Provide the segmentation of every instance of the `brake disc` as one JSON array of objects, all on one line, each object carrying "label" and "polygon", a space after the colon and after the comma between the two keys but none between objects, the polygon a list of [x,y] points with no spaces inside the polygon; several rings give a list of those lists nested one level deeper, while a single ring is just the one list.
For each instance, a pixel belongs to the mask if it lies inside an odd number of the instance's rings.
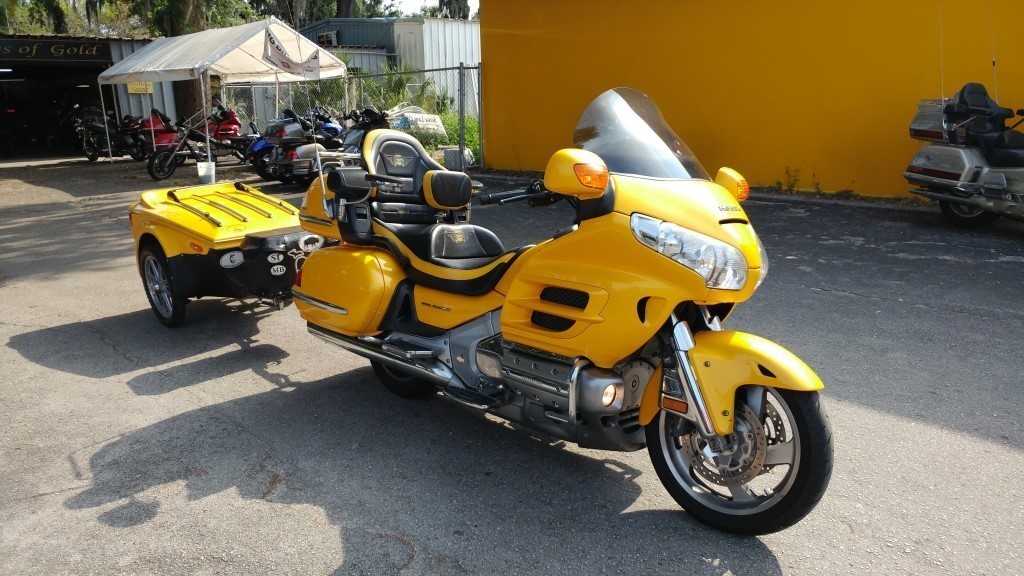
[{"label": "brake disc", "polygon": [[694,472],[709,482],[726,487],[736,486],[748,483],[763,471],[768,442],[765,428],[754,413],[749,407],[743,405],[735,421],[734,432],[725,438],[724,447],[721,451],[714,451],[707,441],[695,431],[681,438],[681,447],[693,466]]}]

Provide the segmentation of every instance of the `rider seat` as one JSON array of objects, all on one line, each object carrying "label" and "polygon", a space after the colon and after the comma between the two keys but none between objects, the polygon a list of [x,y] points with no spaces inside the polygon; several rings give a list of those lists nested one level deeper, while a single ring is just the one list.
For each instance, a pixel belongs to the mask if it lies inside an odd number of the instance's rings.
[{"label": "rider seat", "polygon": [[518,256],[518,252],[506,252],[501,242],[494,233],[482,227],[458,222],[457,214],[469,205],[472,192],[471,181],[465,173],[431,169],[423,174],[422,198],[433,211],[443,213],[442,221],[426,226],[385,222],[379,218],[374,218],[374,232],[399,258],[407,275],[415,284],[468,296],[480,295],[491,291],[513,260]]},{"label": "rider seat", "polygon": [[974,116],[967,124],[967,144],[980,148],[990,166],[1000,168],[1024,167],[1024,134],[1006,128],[1005,121],[1015,115],[1014,111],[1000,106],[990,98],[984,86],[978,83],[968,83],[959,91],[958,104],[969,108],[986,110],[988,114],[979,114],[968,111],[968,116]]},{"label": "rider seat", "polygon": [[438,222],[438,210],[428,205],[420,194],[426,173],[432,170],[444,171],[443,167],[433,160],[414,137],[402,132],[384,129],[371,131],[365,139],[363,150],[369,173],[385,175],[399,179],[400,184],[383,188],[378,186],[373,195],[373,211],[375,216],[389,223],[429,225]]}]

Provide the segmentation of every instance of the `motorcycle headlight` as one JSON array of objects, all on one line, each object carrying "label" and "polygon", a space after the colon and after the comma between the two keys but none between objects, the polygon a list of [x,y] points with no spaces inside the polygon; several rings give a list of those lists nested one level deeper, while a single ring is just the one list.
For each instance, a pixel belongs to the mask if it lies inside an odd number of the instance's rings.
[{"label": "motorcycle headlight", "polygon": [[742,253],[736,248],[726,243],[674,224],[639,214],[633,214],[631,218],[631,227],[635,237],[643,244],[674,260],[701,275],[709,288],[732,290],[742,289],[746,282],[748,273],[747,263]]}]

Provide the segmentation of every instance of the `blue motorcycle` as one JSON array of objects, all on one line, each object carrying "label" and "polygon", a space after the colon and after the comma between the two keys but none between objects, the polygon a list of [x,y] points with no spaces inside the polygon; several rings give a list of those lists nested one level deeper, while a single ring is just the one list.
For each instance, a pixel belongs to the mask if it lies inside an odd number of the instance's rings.
[{"label": "blue motorcycle", "polygon": [[254,133],[258,135],[257,139],[250,143],[246,150],[245,155],[246,160],[254,169],[261,179],[267,181],[275,179],[273,174],[269,170],[269,162],[272,154],[275,148],[275,145],[267,141],[263,134],[257,129],[255,123],[250,122],[250,126]]}]

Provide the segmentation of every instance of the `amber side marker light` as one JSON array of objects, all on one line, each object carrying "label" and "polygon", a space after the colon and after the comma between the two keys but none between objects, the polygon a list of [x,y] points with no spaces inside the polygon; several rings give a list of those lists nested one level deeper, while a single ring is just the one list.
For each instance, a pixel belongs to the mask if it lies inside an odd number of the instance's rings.
[{"label": "amber side marker light", "polygon": [[688,406],[686,402],[667,396],[662,396],[662,407],[675,412],[683,414],[687,412]]},{"label": "amber side marker light", "polygon": [[606,167],[600,165],[590,164],[575,164],[573,169],[580,183],[586,187],[604,190],[608,184],[609,175]]},{"label": "amber side marker light", "polygon": [[737,200],[741,202],[746,200],[749,196],[750,190],[749,184],[744,178],[737,183],[737,189],[736,194]]}]

